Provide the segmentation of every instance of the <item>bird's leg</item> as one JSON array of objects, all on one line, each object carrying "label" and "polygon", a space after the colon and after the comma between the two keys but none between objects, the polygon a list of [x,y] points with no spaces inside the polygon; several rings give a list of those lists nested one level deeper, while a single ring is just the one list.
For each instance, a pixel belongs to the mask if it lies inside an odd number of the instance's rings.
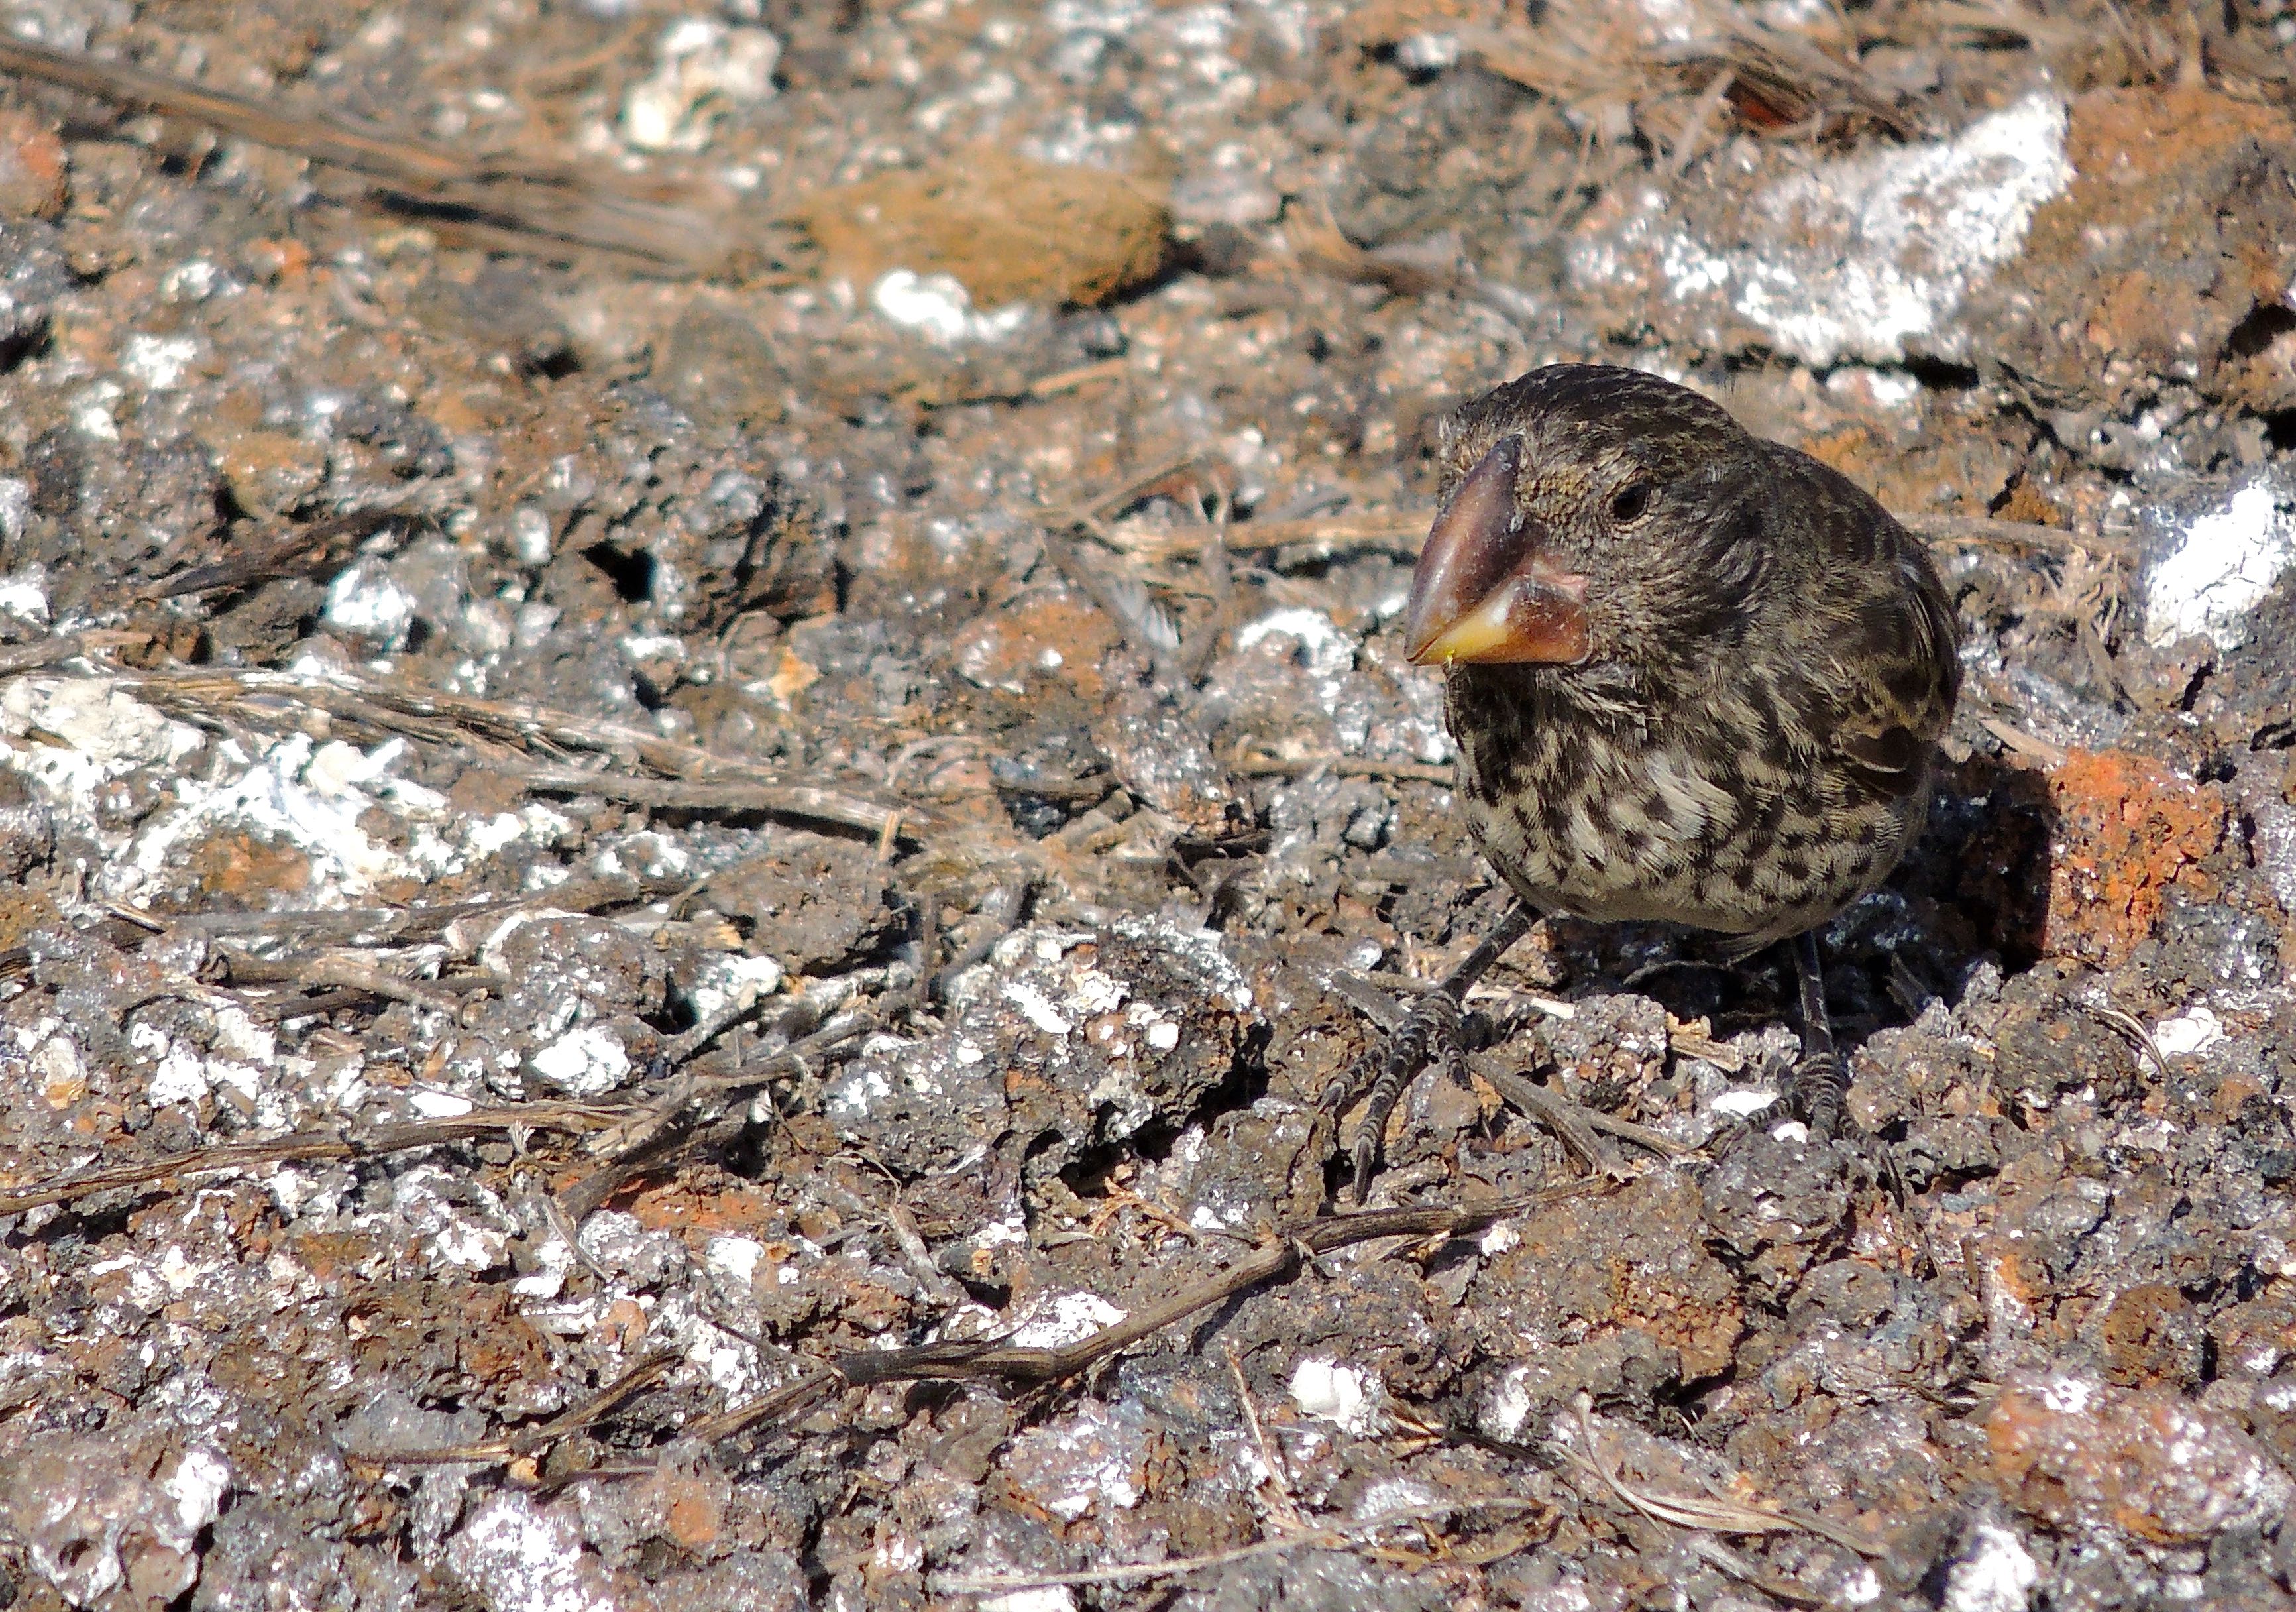
[{"label": "bird's leg", "polygon": [[1537,921],[1538,913],[1518,898],[1496,926],[1426,994],[1419,998],[1378,1055],[1366,1054],[1345,1081],[1332,1082],[1324,1095],[1324,1107],[1335,1118],[1371,1074],[1367,1106],[1352,1147],[1354,1196],[1359,1204],[1365,1199],[1386,1122],[1415,1075],[1438,1063],[1454,1073],[1464,1072],[1466,1051],[1461,1008],[1468,991]]},{"label": "bird's leg", "polygon": [[1817,1138],[1830,1139],[1839,1135],[1849,1084],[1847,1067],[1836,1048],[1824,1000],[1824,983],[1815,932],[1805,931],[1792,942],[1800,989],[1803,1050],[1792,1078],[1789,1098]]}]

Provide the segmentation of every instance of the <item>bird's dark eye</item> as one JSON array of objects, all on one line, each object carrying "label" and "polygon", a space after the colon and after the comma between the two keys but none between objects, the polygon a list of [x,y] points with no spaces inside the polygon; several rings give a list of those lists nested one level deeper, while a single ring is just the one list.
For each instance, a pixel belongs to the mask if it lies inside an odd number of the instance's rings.
[{"label": "bird's dark eye", "polygon": [[1652,494],[1651,484],[1635,481],[1616,493],[1610,509],[1613,519],[1620,523],[1631,523],[1640,519],[1647,511]]}]

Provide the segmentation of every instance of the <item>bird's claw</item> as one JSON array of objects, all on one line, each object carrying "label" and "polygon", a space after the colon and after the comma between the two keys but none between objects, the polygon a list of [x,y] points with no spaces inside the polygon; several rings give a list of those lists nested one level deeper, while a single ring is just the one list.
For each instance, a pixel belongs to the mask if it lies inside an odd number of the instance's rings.
[{"label": "bird's claw", "polygon": [[1844,1061],[1838,1052],[1830,1048],[1804,1055],[1794,1066],[1787,1094],[1791,1110],[1807,1124],[1814,1139],[1834,1141],[1842,1136],[1849,1079]]},{"label": "bird's claw", "polygon": [[1464,1072],[1467,1048],[1464,1016],[1459,1001],[1448,991],[1436,990],[1419,998],[1378,1053],[1367,1053],[1348,1082],[1335,1084],[1326,1094],[1324,1106],[1335,1119],[1356,1093],[1368,1090],[1366,1106],[1351,1147],[1354,1197],[1358,1205],[1366,1199],[1386,1124],[1396,1106],[1421,1071],[1438,1065],[1456,1074]]},{"label": "bird's claw", "polygon": [[1479,1043],[1490,1031],[1487,1021],[1462,1007],[1470,991],[1537,920],[1537,912],[1518,897],[1499,921],[1431,991],[1419,997],[1392,1030],[1383,1049],[1360,1057],[1346,1076],[1330,1082],[1320,1105],[1334,1123],[1357,1096],[1368,1093],[1368,1101],[1352,1150],[1355,1198],[1359,1205],[1366,1198],[1385,1126],[1396,1105],[1422,1070],[1437,1064],[1464,1085],[1471,1033]]},{"label": "bird's claw", "polygon": [[1907,1194],[1903,1175],[1893,1148],[1882,1136],[1864,1130],[1846,1113],[1846,1101],[1849,1082],[1845,1062],[1837,1051],[1826,1049],[1806,1055],[1795,1065],[1788,1091],[1788,1107],[1807,1124],[1812,1139],[1832,1145],[1843,1160],[1845,1172],[1853,1183],[1866,1187],[1883,1185],[1901,1201]]}]

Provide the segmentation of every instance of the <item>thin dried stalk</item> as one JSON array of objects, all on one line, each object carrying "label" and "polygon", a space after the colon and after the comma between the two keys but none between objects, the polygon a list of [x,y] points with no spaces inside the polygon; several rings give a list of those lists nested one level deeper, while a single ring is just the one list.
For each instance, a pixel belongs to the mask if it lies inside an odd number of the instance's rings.
[{"label": "thin dried stalk", "polygon": [[[307,990],[330,989],[354,991],[451,1015],[459,1014],[463,1001],[454,987],[413,980],[354,958],[325,957],[292,959],[260,959],[224,952],[229,985],[291,984]],[[463,990],[484,988],[489,983],[498,987],[503,982],[497,980],[458,983]]]},{"label": "thin dried stalk", "polygon": [[697,1422],[686,1428],[687,1435],[711,1443],[785,1417],[834,1390],[894,1381],[998,1379],[1021,1385],[1057,1381],[1076,1375],[1139,1341],[1291,1271],[1303,1259],[1391,1237],[1422,1239],[1472,1234],[1511,1214],[1587,1194],[1591,1187],[1577,1183],[1515,1196],[1470,1208],[1430,1207],[1382,1210],[1316,1217],[1293,1226],[1277,1241],[1210,1278],[1188,1281],[1176,1295],[1066,1346],[1016,1346],[993,1339],[942,1342],[902,1349],[856,1351],[743,1406]]},{"label": "thin dried stalk", "polygon": [[624,804],[698,813],[761,814],[826,823],[916,841],[920,836],[905,823],[907,816],[923,814],[886,807],[836,792],[810,786],[745,781],[719,782],[634,777],[568,767],[527,769],[513,775],[528,792],[560,794],[593,794]]},{"label": "thin dried stalk", "polygon": [[1627,1485],[1617,1466],[1603,1460],[1592,1419],[1590,1396],[1582,1392],[1576,1398],[1574,1407],[1584,1450],[1562,1447],[1571,1463],[1598,1478],[1613,1495],[1630,1509],[1649,1518],[1686,1529],[1742,1534],[1792,1531],[1810,1532],[1863,1556],[1875,1557],[1883,1553],[1872,1542],[1816,1517],[1713,1497],[1663,1493]]},{"label": "thin dried stalk", "polygon": [[275,531],[232,559],[187,571],[147,586],[138,597],[152,602],[197,593],[246,588],[275,578],[313,575],[343,563],[352,547],[396,522],[419,517],[420,511],[396,505],[346,512],[281,534]]},{"label": "thin dried stalk", "polygon": [[364,1466],[386,1469],[393,1466],[488,1464],[515,1460],[603,1421],[631,1401],[661,1384],[684,1357],[676,1350],[659,1350],[647,1354],[590,1397],[546,1421],[480,1443],[406,1452],[345,1452],[348,1459]]},{"label": "thin dried stalk", "polygon": [[519,776],[537,792],[597,794],[627,803],[671,810],[767,813],[916,839],[911,821],[931,822],[931,814],[915,807],[894,808],[816,786],[791,785],[770,769],[626,726],[542,707],[367,681],[347,676],[321,679],[279,671],[202,671],[119,672],[119,683],[153,704],[179,711],[258,723],[292,720],[296,708],[314,710],[434,744],[478,739],[558,755],[571,750],[603,754],[625,765],[667,775],[668,781],[594,773],[565,767],[539,766]]},{"label": "thin dried stalk", "polygon": [[946,1595],[1013,1595],[1054,1588],[1108,1585],[1189,1575],[1236,1562],[1308,1549],[1342,1549],[1360,1545],[1376,1533],[1408,1523],[1442,1521],[1464,1511],[1544,1511],[1541,1501],[1502,1496],[1456,1499],[1386,1509],[1366,1516],[1324,1524],[1301,1523],[1272,1538],[1217,1552],[1152,1562],[1122,1563],[1075,1571],[1037,1574],[945,1574],[933,1579],[932,1588]]},{"label": "thin dried stalk", "polygon": [[706,275],[725,265],[733,249],[722,217],[691,204],[693,196],[675,186],[638,187],[610,169],[508,154],[469,155],[339,113],[305,116],[130,64],[47,48],[14,36],[0,36],[0,71],[77,91],[110,103],[192,122],[359,174],[375,182],[371,199],[397,211],[440,214],[529,252],[562,244],[685,276]]},{"label": "thin dried stalk", "polygon": [[65,1176],[36,1187],[0,1192],[0,1216],[46,1205],[70,1202],[102,1191],[287,1162],[353,1159],[414,1150],[517,1131],[588,1131],[611,1123],[615,1112],[585,1104],[535,1101],[509,1107],[381,1126],[364,1132],[312,1131],[259,1140],[217,1145]]},{"label": "thin dried stalk", "polygon": [[1435,764],[1331,755],[1317,755],[1296,758],[1248,756],[1235,761],[1231,770],[1242,777],[1301,777],[1321,772],[1341,777],[1355,777],[1427,783],[1448,786],[1455,781],[1455,768],[1449,763]]}]

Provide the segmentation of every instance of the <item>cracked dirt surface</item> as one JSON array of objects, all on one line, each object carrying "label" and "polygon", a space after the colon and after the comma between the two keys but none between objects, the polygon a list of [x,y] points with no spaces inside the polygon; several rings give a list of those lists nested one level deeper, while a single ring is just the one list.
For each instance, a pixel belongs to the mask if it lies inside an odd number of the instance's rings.
[{"label": "cracked dirt surface", "polygon": [[[1433,1607],[2286,1605],[2296,1566],[2296,52],[2288,5],[1587,4],[1308,0],[322,5],[22,0],[0,49],[0,1602],[20,1608]],[[1437,693],[1395,632],[1446,410],[1537,362],[1631,362],[1686,381],[1867,485],[1935,543],[1967,632],[1966,689],[1926,837],[1895,877],[1821,935],[1870,1168],[1775,1114],[1797,1047],[1783,960],[1717,967],[1693,936],[1545,922],[1492,977],[1499,1069],[1644,1133],[1595,1175],[1488,1082],[1422,1082],[1390,1123],[1374,1203],[1422,1215],[1350,1241],[1326,1086],[1377,1040],[1376,1005],[1459,955],[1501,907],[1451,807]]]}]

